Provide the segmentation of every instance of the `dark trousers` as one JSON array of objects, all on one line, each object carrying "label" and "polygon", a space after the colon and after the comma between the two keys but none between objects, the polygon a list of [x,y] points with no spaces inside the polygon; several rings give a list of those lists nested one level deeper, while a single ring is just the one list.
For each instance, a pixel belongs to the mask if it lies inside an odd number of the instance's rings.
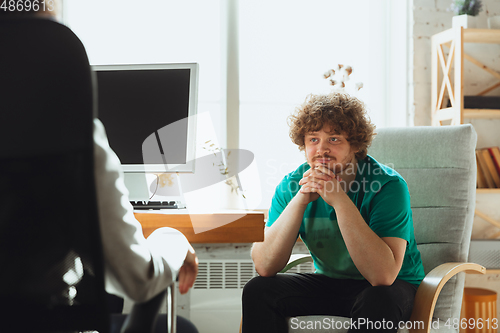
[{"label": "dark trousers", "polygon": [[[111,294],[107,294],[107,299],[108,307],[110,314],[110,333],[119,333],[127,316],[126,314],[122,314],[123,309],[124,305],[124,299],[120,297]],[[177,316],[177,333],[198,333],[197,328],[188,320],[180,316]],[[165,314],[158,314],[154,331],[156,333],[167,333],[167,318]]]},{"label": "dark trousers", "polygon": [[[372,286],[365,280],[349,280],[333,279],[323,275],[308,273],[300,273],[292,274],[279,274],[274,277],[256,277],[249,281],[244,288],[242,297],[243,305],[243,320],[242,333],[261,333],[270,332],[275,333],[288,332],[287,317],[291,317],[307,315],[328,315],[352,318],[353,325],[348,332],[366,332],[370,331],[385,332],[396,332],[399,322],[409,320],[417,287],[405,281],[397,280],[390,286]],[[383,328],[378,331],[374,328]]]},{"label": "dark trousers", "polygon": [[[198,333],[197,328],[188,320],[180,316],[177,316],[177,333]],[[110,320],[111,324],[110,333],[119,333],[121,329],[126,318],[126,315],[118,314],[112,314]],[[154,333],[167,333],[167,319],[165,314],[159,314],[156,320],[156,324],[154,329]]]}]

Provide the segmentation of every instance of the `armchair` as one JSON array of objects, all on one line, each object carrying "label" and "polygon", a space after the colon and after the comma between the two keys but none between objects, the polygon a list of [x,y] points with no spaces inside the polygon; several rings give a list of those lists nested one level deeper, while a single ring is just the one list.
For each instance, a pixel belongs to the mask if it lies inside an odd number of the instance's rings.
[{"label": "armchair", "polygon": [[[389,165],[398,171],[407,181],[410,193],[414,222],[415,236],[422,259],[426,276],[417,290],[411,322],[420,324],[401,329],[397,332],[458,332],[459,328],[452,324],[459,319],[465,278],[464,272],[485,274],[485,267],[472,263],[467,263],[475,204],[476,166],[474,153],[476,144],[476,133],[471,125],[432,127],[390,128],[380,129],[369,150],[369,154],[382,163]],[[309,255],[297,255],[292,257],[283,272],[298,264],[311,260]],[[289,332],[346,332],[348,329],[330,330],[321,330],[293,329],[289,324]],[[326,316],[303,316],[298,318],[302,321],[322,321]],[[349,319],[337,317],[328,317],[336,321],[344,321]]]}]

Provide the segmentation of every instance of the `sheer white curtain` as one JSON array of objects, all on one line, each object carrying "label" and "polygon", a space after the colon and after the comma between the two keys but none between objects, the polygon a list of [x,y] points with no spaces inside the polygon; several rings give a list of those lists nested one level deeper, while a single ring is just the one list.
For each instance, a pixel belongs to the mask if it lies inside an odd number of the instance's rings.
[{"label": "sheer white curtain", "polygon": [[[406,95],[406,18],[407,0],[247,0],[147,0],[141,1],[119,0],[65,0],[63,17],[66,24],[76,32],[85,45],[92,64],[180,62],[198,62],[200,66],[199,87],[199,112],[210,112],[217,135],[225,142],[226,121],[231,112],[239,112],[239,123],[228,124],[237,127],[238,147],[252,151],[256,158],[262,193],[260,208],[268,208],[275,187],[284,175],[293,170],[304,161],[304,157],[291,142],[288,136],[287,116],[311,93],[324,93],[330,90],[327,80],[323,79],[322,74],[337,64],[351,65],[354,69],[350,83],[361,81],[365,85],[357,96],[367,103],[372,120],[379,126],[405,126],[407,110]],[[224,87],[228,68],[225,50],[237,48],[239,84],[239,110],[226,109],[225,92],[230,91]],[[227,19],[224,15],[236,15],[238,37],[228,41],[237,45],[226,45]],[[228,2],[236,1],[237,11],[225,10]]]}]

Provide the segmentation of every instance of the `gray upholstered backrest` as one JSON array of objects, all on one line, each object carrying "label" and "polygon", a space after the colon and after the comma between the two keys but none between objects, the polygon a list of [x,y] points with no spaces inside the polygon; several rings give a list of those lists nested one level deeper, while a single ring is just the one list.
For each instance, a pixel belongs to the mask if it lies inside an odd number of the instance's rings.
[{"label": "gray upholstered backrest", "polygon": [[[380,162],[396,169],[406,180],[410,191],[416,241],[421,254],[426,274],[435,267],[446,262],[466,262],[468,257],[475,202],[476,166],[475,158],[476,134],[471,124],[457,126],[394,128],[379,129],[371,147],[367,152]],[[434,317],[445,321],[450,318],[459,318],[465,277],[462,273],[445,284],[435,309]]]}]

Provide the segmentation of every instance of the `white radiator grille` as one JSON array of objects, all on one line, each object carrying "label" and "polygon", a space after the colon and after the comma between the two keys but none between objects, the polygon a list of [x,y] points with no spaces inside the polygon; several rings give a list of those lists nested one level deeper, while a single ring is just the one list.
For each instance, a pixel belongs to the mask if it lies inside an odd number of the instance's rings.
[{"label": "white radiator grille", "polygon": [[489,269],[496,269],[500,268],[500,240],[471,240],[468,261],[471,262],[477,263]]},{"label": "white radiator grille", "polygon": [[[246,283],[252,278],[258,275],[252,260],[200,260],[199,265],[199,270],[197,278],[194,285],[194,289],[242,289]],[[294,267],[287,272],[292,273],[300,273],[313,272],[314,270],[313,263],[309,262]]]},{"label": "white radiator grille", "polygon": [[248,280],[258,275],[251,260],[200,260],[199,265],[199,270],[197,278],[194,285],[194,289],[242,289]]},{"label": "white radiator grille", "polygon": [[[198,328],[202,328],[204,333],[209,333],[232,332],[239,327],[241,316],[241,300],[242,290],[247,281],[258,275],[255,269],[253,262],[249,259],[223,259],[219,260],[211,259],[200,259],[199,264],[199,272],[193,288],[190,293],[190,319]],[[305,263],[296,268],[290,271],[309,272],[313,269],[311,263]]]},{"label": "white radiator grille", "polygon": [[287,273],[310,273],[315,271],[314,266],[312,262],[307,262],[302,264],[301,264],[292,268],[287,271]]}]

